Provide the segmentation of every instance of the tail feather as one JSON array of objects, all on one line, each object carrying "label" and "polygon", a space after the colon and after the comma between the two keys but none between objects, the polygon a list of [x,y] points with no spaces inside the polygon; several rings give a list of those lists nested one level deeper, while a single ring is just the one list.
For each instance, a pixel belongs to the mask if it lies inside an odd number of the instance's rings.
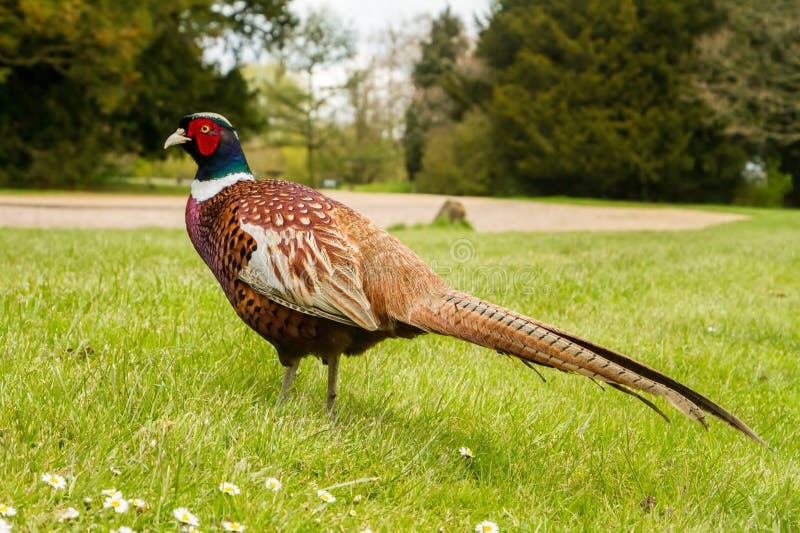
[{"label": "tail feather", "polygon": [[424,330],[457,337],[494,350],[520,358],[523,362],[552,367],[568,372],[576,372],[598,381],[607,383],[613,387],[637,398],[668,420],[658,407],[635,391],[641,391],[661,396],[688,417],[707,427],[705,413],[712,414],[761,444],[767,446],[757,434],[733,414],[699,393],[648,366],[620,353],[545,323],[456,291],[451,291],[432,304],[419,307],[411,314],[410,323]]}]

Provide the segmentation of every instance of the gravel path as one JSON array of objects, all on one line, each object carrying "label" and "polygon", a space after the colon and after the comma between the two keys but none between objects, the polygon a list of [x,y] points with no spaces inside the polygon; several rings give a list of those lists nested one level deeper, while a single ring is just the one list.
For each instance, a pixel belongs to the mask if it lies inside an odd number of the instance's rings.
[{"label": "gravel path", "polygon": [[[465,206],[468,219],[476,230],[486,232],[512,231],[635,230],[671,230],[694,229],[746,219],[744,215],[677,208],[653,208],[589,206],[474,197],[455,198]],[[83,193],[57,194],[0,194],[0,226],[35,227],[132,228],[149,227],[183,228],[185,198],[174,196],[145,196]],[[409,224],[430,222],[447,197],[434,195],[363,193],[344,191],[325,191],[332,197],[363,213],[384,227],[402,223]]]}]

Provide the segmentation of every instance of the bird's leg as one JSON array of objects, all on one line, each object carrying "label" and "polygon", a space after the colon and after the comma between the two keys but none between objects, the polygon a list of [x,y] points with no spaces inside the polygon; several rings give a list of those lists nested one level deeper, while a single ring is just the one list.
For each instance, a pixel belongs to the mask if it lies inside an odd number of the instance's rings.
[{"label": "bird's leg", "polygon": [[285,367],[285,372],[282,383],[282,386],[278,402],[279,403],[284,400],[288,397],[289,390],[295,379],[299,365],[299,360],[295,360],[291,365]]},{"label": "bird's leg", "polygon": [[327,397],[326,406],[326,410],[333,419],[333,408],[336,396],[336,390],[338,374],[338,366],[340,357],[340,353],[327,357],[328,375]]}]

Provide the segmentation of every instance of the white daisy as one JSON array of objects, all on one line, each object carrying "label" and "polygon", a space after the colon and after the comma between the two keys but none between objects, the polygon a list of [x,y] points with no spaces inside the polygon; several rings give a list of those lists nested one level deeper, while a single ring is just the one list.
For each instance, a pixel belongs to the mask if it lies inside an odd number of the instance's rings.
[{"label": "white daisy", "polygon": [[15,508],[11,506],[4,504],[0,503],[0,516],[12,516],[16,515],[17,512]]},{"label": "white daisy", "polygon": [[237,495],[241,493],[239,487],[232,483],[224,482],[219,485],[219,490],[226,494],[231,495]]},{"label": "white daisy", "polygon": [[123,497],[123,493],[114,488],[110,488],[112,489],[105,489],[101,491],[102,494],[108,497],[115,498],[121,498]]},{"label": "white daisy", "polygon": [[63,489],[66,487],[66,483],[65,478],[57,474],[52,474],[48,473],[43,475],[42,473],[41,480],[48,484],[52,487],[56,489]]},{"label": "white daisy", "polygon": [[0,533],[10,533],[11,529],[12,529],[12,525],[4,520],[4,519],[0,518]]},{"label": "white daisy", "polygon": [[110,530],[110,533],[137,533],[129,527],[125,526],[122,526],[116,530]]},{"label": "white daisy", "polygon": [[134,498],[134,499],[129,500],[130,505],[131,505],[136,509],[140,511],[146,510],[148,507],[148,505],[146,501],[142,499],[138,498]]},{"label": "white daisy", "polygon": [[233,521],[229,521],[227,520],[222,522],[223,528],[227,531],[240,532],[245,530],[247,528],[243,524]]},{"label": "white daisy", "polygon": [[200,529],[194,526],[184,526],[181,531],[185,533],[202,533]]},{"label": "white daisy", "polygon": [[194,526],[199,526],[199,519],[194,515],[186,508],[181,507],[177,508],[173,511],[173,516],[180,522],[186,524]]},{"label": "white daisy", "polygon": [[459,453],[464,457],[470,459],[474,457],[474,453],[473,452],[470,448],[466,447],[460,447],[459,449]]},{"label": "white daisy", "polygon": [[271,477],[266,479],[265,483],[265,487],[275,492],[281,489],[282,485],[281,481],[273,477]]},{"label": "white daisy", "polygon": [[59,522],[64,522],[64,521],[76,518],[80,515],[79,511],[72,507],[68,507],[68,508],[60,513],[58,519]]},{"label": "white daisy", "polygon": [[336,499],[332,494],[325,490],[318,490],[317,493],[318,497],[324,501],[326,503],[332,503],[336,501]]},{"label": "white daisy", "polygon": [[104,501],[103,508],[113,508],[116,513],[126,513],[129,507],[129,502],[121,497],[115,496],[110,496]]},{"label": "white daisy", "polygon": [[475,526],[474,530],[479,533],[499,533],[499,528],[497,524],[488,520],[484,520]]}]

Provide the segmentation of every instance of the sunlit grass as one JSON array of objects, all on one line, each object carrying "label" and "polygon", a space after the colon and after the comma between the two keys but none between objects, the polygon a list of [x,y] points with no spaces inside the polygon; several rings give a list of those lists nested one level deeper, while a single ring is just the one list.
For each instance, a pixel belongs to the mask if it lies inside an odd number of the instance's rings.
[{"label": "sunlit grass", "polygon": [[[138,531],[176,531],[175,508],[184,507],[199,517],[202,531],[221,531],[225,520],[242,523],[251,531],[437,531],[471,531],[484,519],[498,524],[501,531],[567,530],[726,531],[750,529],[796,531],[800,517],[800,274],[800,213],[757,211],[753,220],[700,231],[657,233],[482,234],[430,228],[396,233],[457,287],[530,314],[633,355],[721,402],[757,430],[773,448],[767,451],[716,420],[707,432],[671,409],[669,425],[638,402],[579,377],[543,370],[547,384],[524,366],[484,349],[441,337],[385,342],[362,357],[344,359],[336,424],[324,414],[324,368],[314,359],[304,361],[290,401],[275,406],[282,370],[272,349],[238,320],[182,230],[103,231],[2,229],[0,238],[0,503],[16,508],[15,531],[99,530],[129,526]],[[117,513],[104,508],[102,490],[112,488],[148,503],[146,509]],[[40,480],[45,472],[65,476],[66,488],[57,490]],[[234,483],[241,491],[234,497],[219,490],[222,483]],[[71,506],[80,514],[60,524],[57,519]],[[324,488],[337,500],[326,504],[317,493]],[[280,481],[279,491],[266,486],[269,478]]]}]

